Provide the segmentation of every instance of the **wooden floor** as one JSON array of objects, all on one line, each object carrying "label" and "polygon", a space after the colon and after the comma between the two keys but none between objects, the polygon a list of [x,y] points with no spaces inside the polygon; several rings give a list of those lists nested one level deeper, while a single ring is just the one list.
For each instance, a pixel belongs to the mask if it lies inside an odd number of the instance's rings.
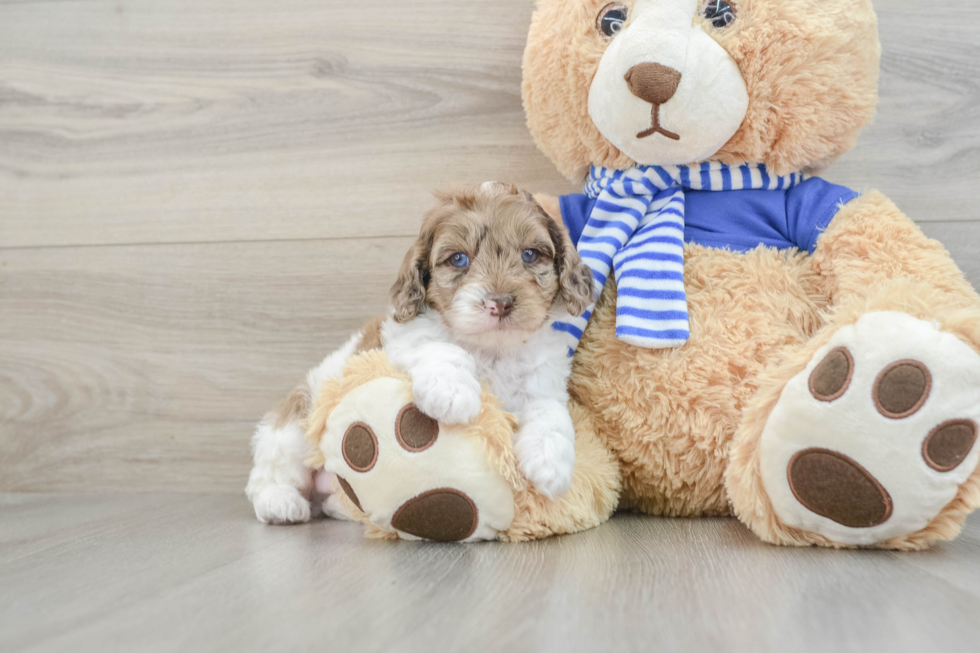
[{"label": "wooden floor", "polygon": [[519,653],[555,651],[760,652],[810,651],[911,653],[980,651],[980,514],[972,517],[960,539],[917,554],[778,548],[761,543],[735,520],[669,520],[620,515],[604,526],[585,533],[522,545],[492,544],[465,545],[364,541],[358,524],[325,520],[294,527],[262,527],[238,497],[225,495],[113,494],[80,498],[72,495],[0,495],[0,644],[1,651],[238,651],[466,651]]},{"label": "wooden floor", "polygon": [[[532,0],[463,1],[392,0],[0,0],[0,493],[0,650],[343,650],[421,649],[732,650],[822,649],[935,650],[934,641],[979,651],[980,524],[975,517],[960,541],[910,556],[784,550],[761,545],[736,522],[620,518],[592,533],[524,546],[449,547],[366,543],[351,524],[321,523],[289,529],[265,528],[253,521],[242,493],[249,466],[248,441],[254,423],[312,364],[385,305],[386,291],[434,188],[463,181],[506,180],[536,191],[572,192],[528,136],[520,101],[520,62]],[[888,193],[930,234],[944,241],[972,281],[980,287],[980,4],[973,0],[878,0],[883,49],[880,115],[856,148],[825,174],[832,181]]]}]

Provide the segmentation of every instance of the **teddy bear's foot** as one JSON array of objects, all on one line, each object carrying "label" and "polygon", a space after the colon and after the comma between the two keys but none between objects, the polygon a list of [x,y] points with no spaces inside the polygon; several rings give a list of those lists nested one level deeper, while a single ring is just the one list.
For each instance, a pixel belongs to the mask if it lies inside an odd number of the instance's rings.
[{"label": "teddy bear's foot", "polygon": [[862,317],[854,324],[840,329],[816,355],[804,371],[788,382],[762,433],[760,453],[762,480],[777,517],[789,526],[817,533],[834,542],[846,545],[871,545],[922,530],[954,499],[959,488],[977,467],[980,454],[977,438],[980,415],[980,355],[970,346],[932,324],[898,312],[875,312]]},{"label": "teddy bear's foot", "polygon": [[[359,386],[344,397],[329,416],[320,446],[325,455],[325,472],[336,474],[339,489],[350,503],[351,516],[369,522],[381,530],[408,539],[426,539],[440,541],[467,541],[495,539],[510,526],[514,518],[514,498],[510,484],[488,462],[486,453],[466,427],[441,425],[414,406],[410,384],[396,378],[378,378]],[[333,511],[339,504],[335,503],[327,508]]]}]

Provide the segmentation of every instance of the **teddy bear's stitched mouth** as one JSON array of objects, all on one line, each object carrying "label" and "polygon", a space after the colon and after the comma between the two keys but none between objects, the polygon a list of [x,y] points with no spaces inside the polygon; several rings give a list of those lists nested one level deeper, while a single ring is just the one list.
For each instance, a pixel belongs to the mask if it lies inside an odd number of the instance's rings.
[{"label": "teddy bear's stitched mouth", "polygon": [[652,104],[651,115],[652,127],[637,134],[637,139],[642,139],[658,133],[672,140],[680,140],[680,136],[663,128],[660,123],[660,108],[662,104],[670,100],[676,93],[682,78],[682,74],[674,69],[655,62],[644,62],[632,66],[625,75],[624,79],[631,93],[642,100]]},{"label": "teddy bear's stitched mouth", "polygon": [[651,136],[658,133],[672,140],[679,141],[680,136],[663,128],[660,123],[659,113],[661,104],[652,104],[651,118],[652,122],[652,126],[648,129],[642,131],[637,134],[636,138],[641,139]]}]

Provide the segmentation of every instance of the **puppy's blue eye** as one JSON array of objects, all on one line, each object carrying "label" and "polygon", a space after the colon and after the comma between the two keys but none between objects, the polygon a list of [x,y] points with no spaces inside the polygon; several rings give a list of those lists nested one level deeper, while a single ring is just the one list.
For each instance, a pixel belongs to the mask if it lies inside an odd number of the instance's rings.
[{"label": "puppy's blue eye", "polygon": [[725,28],[732,24],[735,20],[735,9],[733,5],[726,0],[708,0],[702,12],[703,17],[712,23],[713,27],[721,29]]},{"label": "puppy's blue eye", "polygon": [[457,252],[452,255],[449,260],[450,264],[454,267],[459,268],[463,268],[469,266],[469,259],[467,255],[461,252]]},{"label": "puppy's blue eye", "polygon": [[539,255],[537,251],[533,249],[525,249],[522,253],[522,261],[526,264],[532,264],[537,260]]}]

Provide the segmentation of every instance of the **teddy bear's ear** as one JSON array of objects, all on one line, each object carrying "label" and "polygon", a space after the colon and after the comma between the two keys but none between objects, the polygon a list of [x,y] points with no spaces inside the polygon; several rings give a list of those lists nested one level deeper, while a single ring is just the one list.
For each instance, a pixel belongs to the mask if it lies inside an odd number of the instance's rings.
[{"label": "teddy bear's ear", "polygon": [[[709,160],[734,165],[763,162],[777,176],[826,165],[853,146],[861,129],[872,120],[877,99],[879,44],[872,0],[765,0],[716,2],[677,0],[625,3],[540,0],[532,18],[523,60],[522,94],[528,127],[537,144],[565,176],[579,184],[591,165],[623,170],[634,165],[682,165]],[[668,20],[662,19],[668,5],[678,11]]]}]

